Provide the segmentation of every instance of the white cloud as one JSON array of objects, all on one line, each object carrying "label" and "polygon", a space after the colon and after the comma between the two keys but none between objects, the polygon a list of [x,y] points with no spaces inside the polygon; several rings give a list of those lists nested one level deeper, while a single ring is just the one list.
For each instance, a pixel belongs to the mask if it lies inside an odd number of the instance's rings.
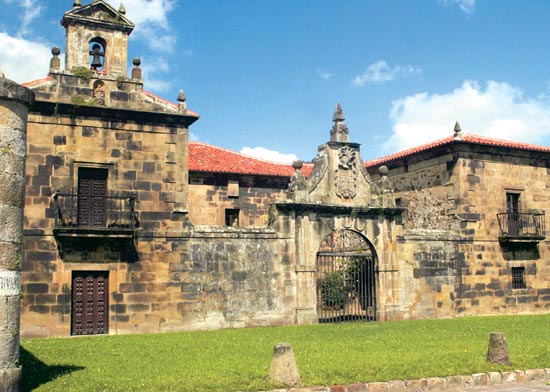
[{"label": "white cloud", "polygon": [[463,131],[496,138],[535,143],[540,143],[543,138],[550,136],[550,100],[543,95],[530,98],[525,96],[520,89],[505,82],[488,81],[484,87],[475,81],[465,81],[461,86],[446,94],[430,94],[425,92],[403,98],[393,102],[390,118],[393,123],[393,133],[390,139],[384,146],[386,151],[393,152],[452,135],[455,120],[460,122]]},{"label": "white cloud", "polygon": [[197,134],[191,131],[189,131],[189,140],[192,141],[198,141],[200,140],[200,136]]},{"label": "white cloud", "polygon": [[329,72],[317,66],[316,71],[318,75],[318,76],[325,80],[327,80],[333,77],[334,75],[334,73]]},{"label": "white cloud", "polygon": [[13,37],[3,32],[0,32],[0,53],[3,53],[0,57],[0,68],[4,73],[6,77],[20,83],[44,77],[47,75],[49,68],[49,63],[51,56],[51,48],[41,43],[19,38]]},{"label": "white cloud", "polygon": [[289,164],[298,159],[296,155],[292,154],[284,154],[279,152],[266,149],[262,147],[243,147],[240,151],[240,153],[251,156],[270,161],[274,162],[283,163],[287,163]]},{"label": "white cloud", "polygon": [[[127,12],[126,16],[133,22],[136,26],[133,36],[144,40],[152,50],[163,52],[172,52],[176,42],[176,35],[171,32],[171,28],[169,24],[168,17],[176,4],[175,0],[124,0],[124,5]],[[121,0],[107,0],[112,6],[118,9],[120,5]]]},{"label": "white cloud", "polygon": [[469,14],[473,12],[475,7],[476,0],[439,0],[439,2],[445,6],[451,6],[455,5],[459,7],[461,11],[462,11],[467,14]]},{"label": "white cloud", "polygon": [[422,74],[422,69],[411,65],[402,66],[398,65],[390,67],[385,60],[380,60],[368,66],[364,73],[355,77],[352,84],[357,87],[363,87],[368,82],[380,83],[382,82],[393,81],[399,78],[417,76]]},{"label": "white cloud", "polygon": [[26,35],[30,33],[28,27],[33,20],[41,13],[44,8],[43,4],[36,0],[22,0],[18,1],[10,0],[5,0],[6,3],[10,4],[14,3],[20,7],[24,10],[22,17],[22,23],[19,29],[19,35]]},{"label": "white cloud", "polygon": [[164,58],[158,58],[154,59],[154,62],[149,62],[147,57],[143,57],[141,65],[142,73],[142,78],[145,82],[145,89],[157,92],[166,92],[172,87],[172,83],[170,81],[163,79],[161,75],[166,75],[170,70],[168,63]]}]

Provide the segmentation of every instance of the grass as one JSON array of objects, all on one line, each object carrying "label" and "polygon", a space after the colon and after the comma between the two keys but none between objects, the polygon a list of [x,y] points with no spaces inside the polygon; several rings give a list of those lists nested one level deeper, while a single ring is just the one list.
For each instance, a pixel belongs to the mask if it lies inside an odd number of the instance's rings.
[{"label": "grass", "polygon": [[[550,315],[532,316],[509,316],[407,321],[379,323],[359,323],[206,331],[148,335],[104,336],[23,340],[21,358],[24,374],[24,390],[49,391],[255,391],[276,388],[267,378],[274,344],[281,342],[292,343],[304,385],[328,385],[466,374],[496,370],[524,369],[550,367]],[[512,363],[510,367],[488,365],[485,360],[490,332],[505,331]]]}]

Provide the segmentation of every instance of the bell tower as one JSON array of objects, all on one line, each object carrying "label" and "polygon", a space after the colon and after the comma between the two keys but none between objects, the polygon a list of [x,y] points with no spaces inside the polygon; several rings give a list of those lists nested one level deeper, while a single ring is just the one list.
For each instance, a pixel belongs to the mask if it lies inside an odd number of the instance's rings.
[{"label": "bell tower", "polygon": [[70,72],[77,68],[85,68],[112,77],[127,76],[128,46],[128,38],[135,25],[125,17],[126,12],[122,4],[118,11],[103,0],[95,0],[86,5],[82,5],[80,0],[74,0],[72,9],[66,12],[61,21],[66,30],[66,48],[65,69]]}]

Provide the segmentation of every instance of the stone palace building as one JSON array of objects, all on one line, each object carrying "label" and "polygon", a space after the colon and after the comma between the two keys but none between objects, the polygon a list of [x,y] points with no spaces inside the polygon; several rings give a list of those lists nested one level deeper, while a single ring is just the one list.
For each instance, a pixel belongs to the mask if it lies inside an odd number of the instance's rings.
[{"label": "stone palace building", "polygon": [[332,127],[313,162],[287,165],[264,161],[211,145],[188,141],[189,128],[200,116],[188,108],[183,90],[174,104],[145,91],[138,59],[133,59],[133,67],[128,73],[128,38],[134,27],[122,6],[118,11],[102,0],[83,5],[77,0],[60,20],[66,31],[65,67],[60,66],[60,48],[53,48],[50,68],[46,78],[24,84],[37,96],[28,117],[22,277],[21,333],[23,337],[137,333],[361,320],[368,321],[547,312],[550,307],[550,252],[544,217],[550,201],[550,148],[481,137],[462,132],[459,125],[444,139],[369,162],[361,160],[360,145],[353,142],[340,105],[335,108]]}]

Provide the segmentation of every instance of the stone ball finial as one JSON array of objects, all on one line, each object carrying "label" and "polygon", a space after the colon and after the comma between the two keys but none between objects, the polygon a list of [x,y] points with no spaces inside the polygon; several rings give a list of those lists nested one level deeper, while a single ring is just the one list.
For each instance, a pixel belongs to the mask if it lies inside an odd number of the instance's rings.
[{"label": "stone ball finial", "polygon": [[52,55],[56,56],[60,55],[61,51],[59,47],[55,46],[53,48],[52,46],[51,53]]},{"label": "stone ball finial", "polygon": [[303,165],[303,161],[301,160],[295,160],[294,162],[293,160],[292,166],[295,170],[299,170],[302,169]]},{"label": "stone ball finial", "polygon": [[126,10],[123,4],[124,3],[121,3],[119,9],[119,11],[118,12],[123,15],[127,14],[126,13]]},{"label": "stone ball finial", "polygon": [[141,63],[141,61],[139,57],[135,57],[132,62],[133,62],[134,67],[132,70],[132,79],[135,80],[141,80],[142,76],[142,72],[140,68],[139,67]]},{"label": "stone ball finial", "polygon": [[383,165],[378,168],[378,171],[381,176],[386,176],[389,172],[389,170],[387,166]]},{"label": "stone ball finial", "polygon": [[73,3],[73,8],[81,7],[81,1],[79,0],[74,0]]}]

